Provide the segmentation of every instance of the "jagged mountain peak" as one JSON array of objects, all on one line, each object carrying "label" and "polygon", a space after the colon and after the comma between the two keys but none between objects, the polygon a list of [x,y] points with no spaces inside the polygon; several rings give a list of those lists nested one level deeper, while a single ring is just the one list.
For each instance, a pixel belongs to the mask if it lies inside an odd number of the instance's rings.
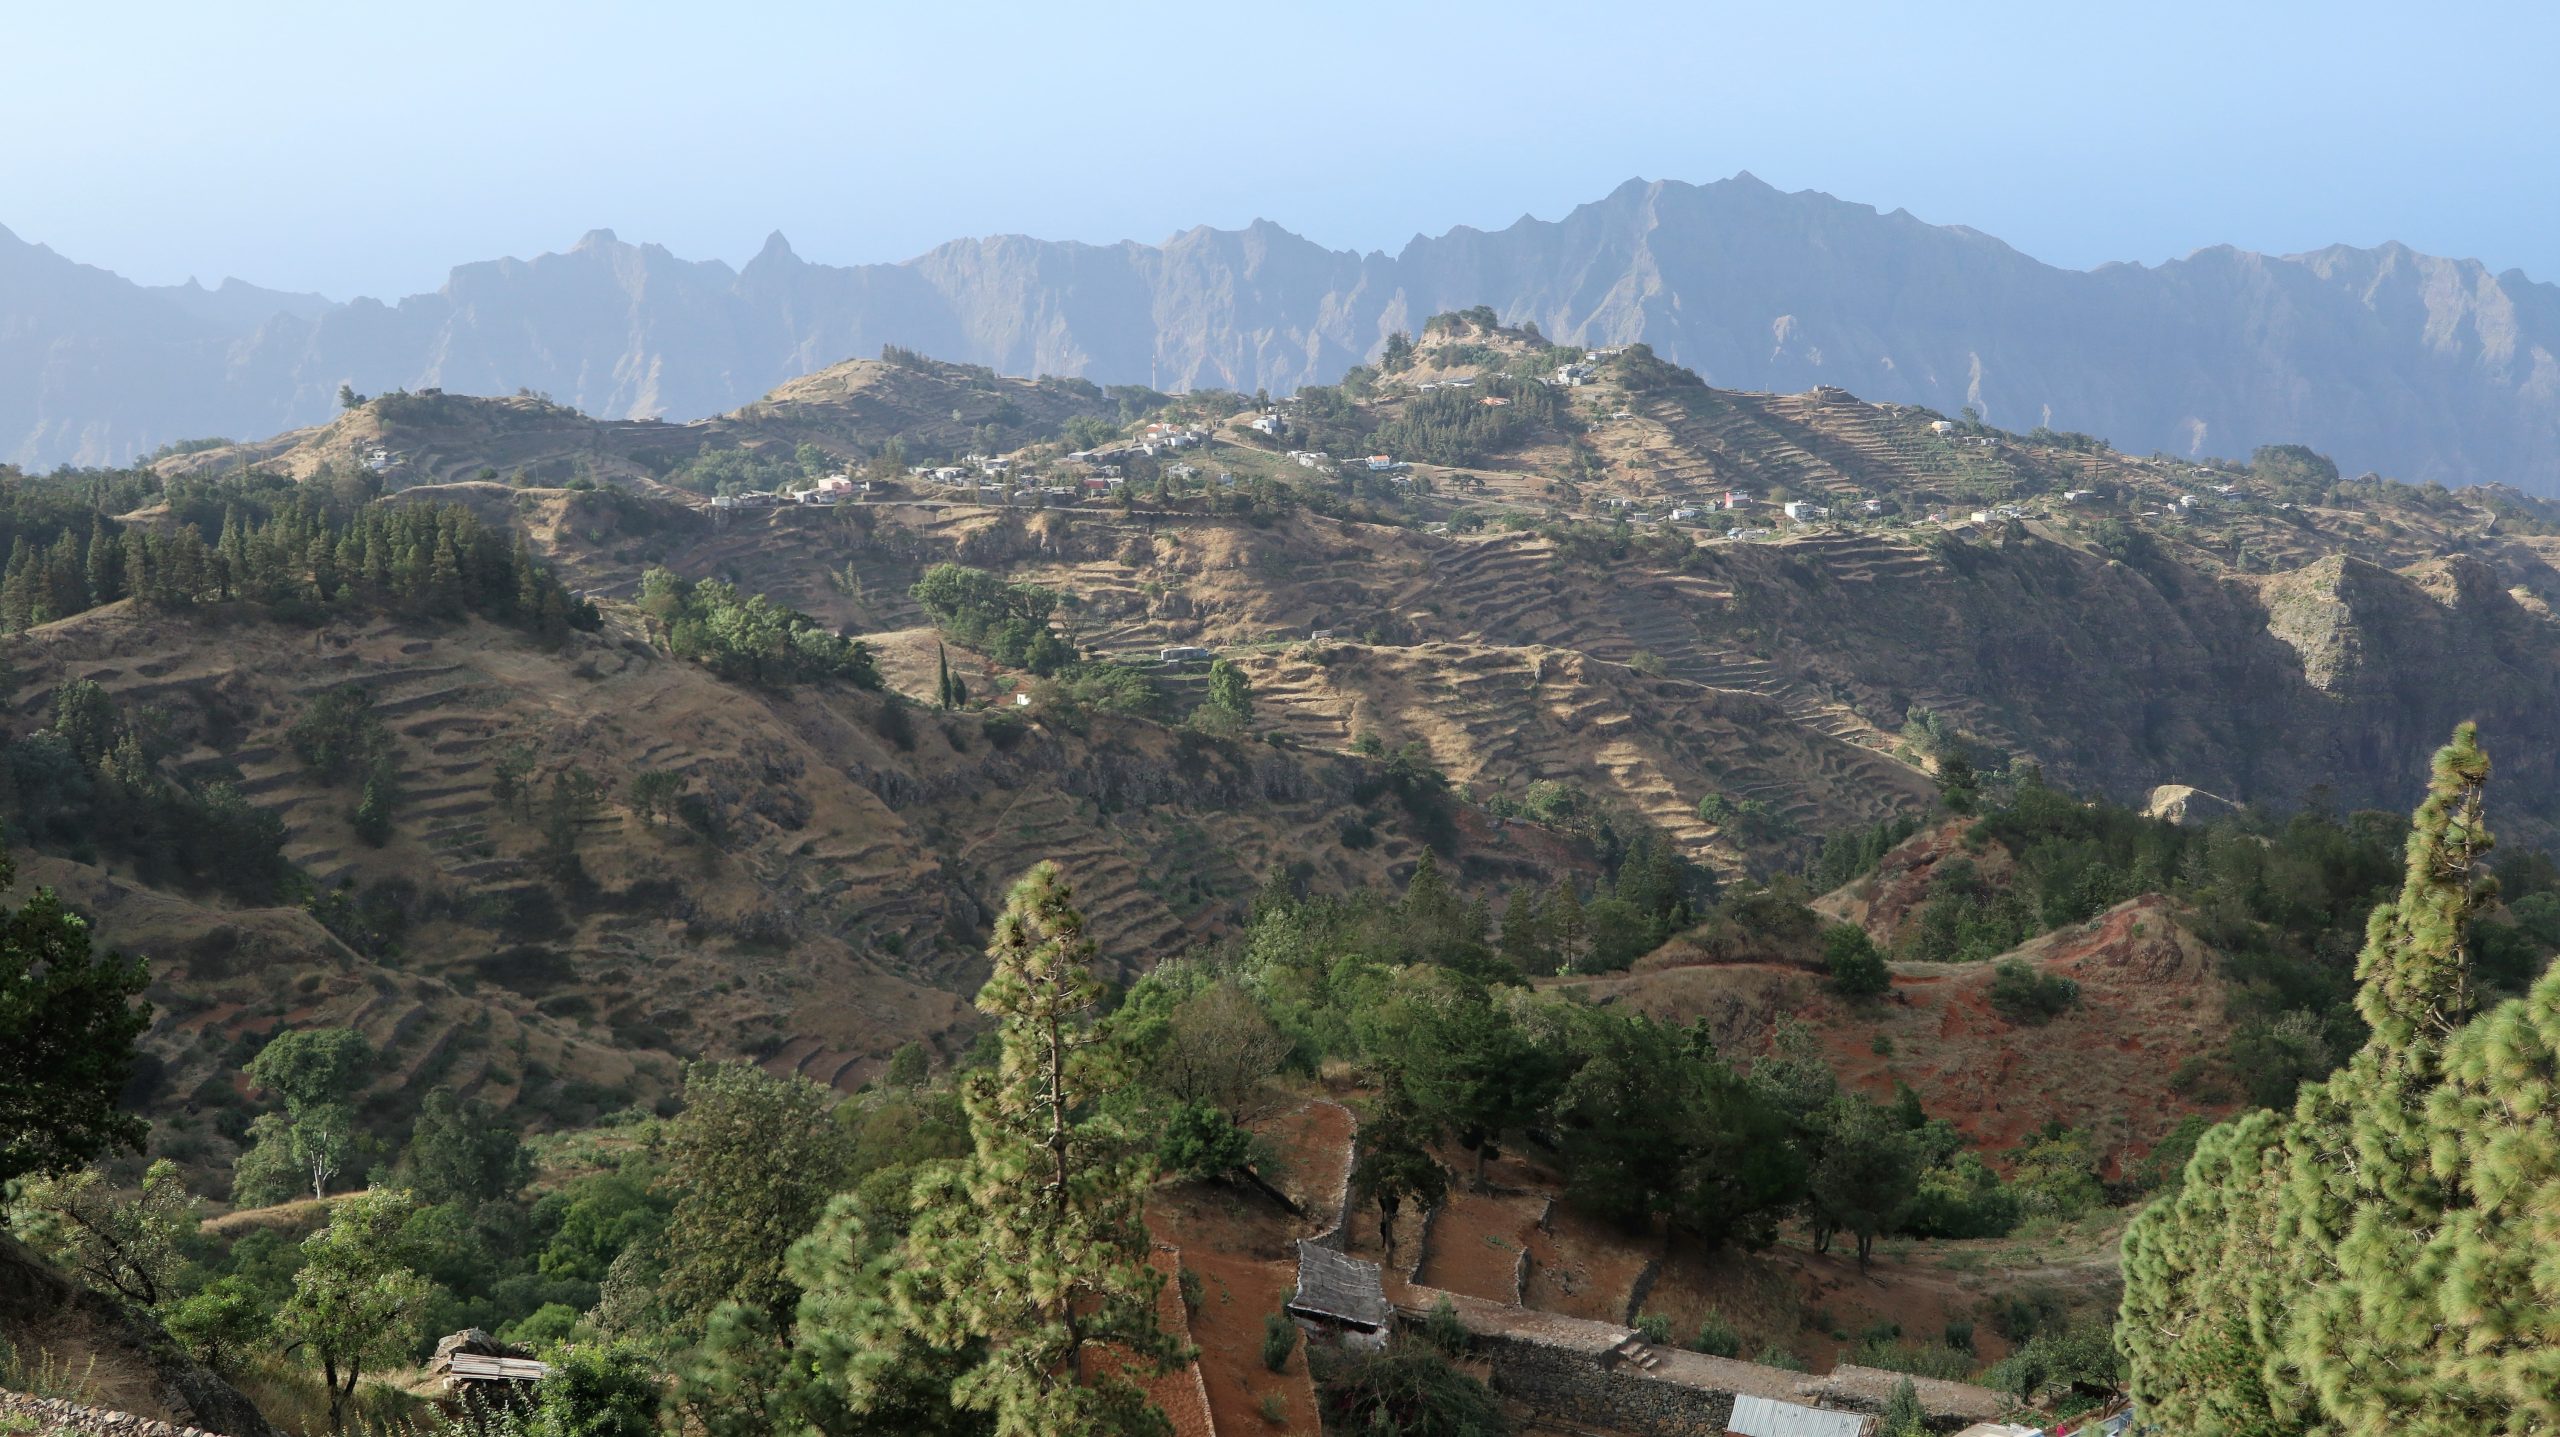
[{"label": "jagged mountain peak", "polygon": [[[2539,493],[2560,491],[2560,289],[2392,245],[2279,256],[2217,246],[2168,263],[2069,270],[2043,264],[1988,235],[1807,190],[1783,191],[1747,171],[1705,184],[1636,176],[1560,217],[1416,236],[1393,254],[1330,249],[1262,216],[1237,230],[1198,226],[1156,244],[1057,242],[1012,233],[953,240],[903,263],[832,266],[801,260],[777,232],[742,270],[591,230],[566,253],[458,266],[441,291],[386,305],[242,292],[190,325],[166,322],[169,298],[20,243],[7,252],[44,273],[0,292],[0,457],[31,464],[117,461],[189,434],[274,432],[327,418],[337,385],[545,391],[594,414],[687,418],[727,411],[794,377],[890,343],[1018,373],[1277,392],[1332,379],[1432,313],[1484,304],[1557,338],[1610,344],[1639,339],[1726,387],[1794,391],[1825,383],[1888,400],[2100,434],[2129,449],[2233,453],[2271,442],[2310,443],[2348,468],[2451,483],[2503,480]],[[60,365],[67,345],[97,362]]]}]

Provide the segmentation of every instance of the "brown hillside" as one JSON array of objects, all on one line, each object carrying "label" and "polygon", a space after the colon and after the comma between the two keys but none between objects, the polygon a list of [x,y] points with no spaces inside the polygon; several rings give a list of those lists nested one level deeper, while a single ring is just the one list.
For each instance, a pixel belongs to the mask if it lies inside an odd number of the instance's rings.
[{"label": "brown hillside", "polygon": [[2222,985],[2213,953],[2181,925],[2172,902],[2155,894],[2121,904],[2090,922],[2038,938],[2006,956],[2080,984],[2081,1006],[2042,1025],[2020,1025],[2000,1016],[1987,1002],[1995,964],[1896,964],[1888,1001],[1855,1005],[1835,998],[1808,969],[1755,964],[1665,966],[1634,974],[1561,980],[1559,986],[1674,1022],[1709,1021],[1726,1052],[1763,1052],[1777,1015],[1794,1014],[1816,1027],[1843,1082],[1884,1099],[1902,1082],[1918,1091],[1929,1114],[1953,1120],[1973,1144],[1995,1153],[2007,1150],[2051,1120],[2090,1130],[2112,1164],[2143,1155],[2187,1113],[2210,1110],[2170,1087],[2181,1062],[2219,1052],[2228,1035]]},{"label": "brown hillside", "polygon": [[[675,1076],[669,1058],[742,1053],[848,1086],[909,1039],[949,1045],[972,1026],[981,926],[1018,873],[1044,857],[1064,863],[1109,962],[1129,974],[1224,926],[1268,870],[1294,861],[1318,892],[1379,882],[1419,853],[1393,805],[1370,811],[1376,846],[1346,849],[1337,834],[1364,763],[1191,737],[1133,721],[1055,726],[1034,710],[1013,737],[988,732],[980,715],[915,715],[912,751],[880,736],[881,697],[828,687],[764,693],[721,682],[613,627],[557,653],[490,625],[418,626],[347,620],[307,631],[154,615],[121,604],[27,633],[13,648],[17,711],[33,723],[65,679],[95,679],[128,711],[162,710],[178,769],[227,780],[287,822],[287,855],[325,889],[386,901],[408,917],[395,951],[361,958],[299,910],[243,912],[140,888],[126,873],[40,858],[26,870],[95,915],[102,937],[153,959],[166,1092],[181,1096],[218,1067],[236,1039],[288,1023],[350,1023],[386,1052],[386,1077],[404,1088],[426,1080],[570,1115],[654,1095]],[[369,848],[350,829],[354,793],[318,784],[285,746],[284,731],[317,694],[361,684],[394,737],[405,795],[388,845]],[[540,826],[493,794],[496,759],[518,749],[534,757],[534,785],[572,766],[597,780],[606,799],[583,825],[577,852],[589,882],[564,888],[539,867]],[[632,775],[675,770],[718,821],[714,839],[634,818],[618,801]],[[1463,826],[1459,866],[1472,873],[1547,872],[1561,856],[1537,835]]]}]

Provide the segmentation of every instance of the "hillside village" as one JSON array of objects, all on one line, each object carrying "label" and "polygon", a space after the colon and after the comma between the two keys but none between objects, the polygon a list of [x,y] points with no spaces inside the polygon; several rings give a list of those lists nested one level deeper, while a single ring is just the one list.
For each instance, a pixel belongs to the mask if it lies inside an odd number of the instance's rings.
[{"label": "hillside village", "polygon": [[[368,1065],[348,1093],[381,1184],[411,1170],[427,1090],[524,1129],[524,1162],[476,1241],[516,1270],[451,1259],[433,1312],[489,1340],[399,1357],[379,1411],[532,1374],[545,1342],[678,1340],[692,1316],[635,1315],[669,1203],[712,1090],[851,1131],[848,1174],[959,1159],[961,1090],[1006,1030],[976,1006],[1025,872],[1057,864],[1113,1001],[1134,1016],[1127,1124],[1148,1129],[1209,1107],[1222,1154],[1154,1181],[1142,1206],[1162,1321],[1197,1352],[1145,1386],[1182,1434],[1339,1430],[1346,1373],[1428,1348],[1528,1430],[1597,1434],[2121,1431],[2131,1415],[2107,1347],[2123,1232],[2215,1120],[2276,1102],[2362,1041],[2345,960],[2391,878],[2423,751],[2469,718],[2498,744],[2502,899],[2482,914],[2483,989],[2519,992],[2560,942],[2553,729],[2560,514],[2522,495],[2345,478],[2309,450],[2204,465],[1850,396],[1721,392],[1637,347],[1560,347],[1472,312],[1438,317],[1338,383],[1271,398],[1011,378],[902,351],[837,366],[697,425],[593,420],[537,396],[355,395],[332,424],[77,479],[102,497],[84,527],[26,511],[5,588],[15,776],[82,742],[117,782],[88,800],[250,815],[273,863],[246,878],[162,852],[154,819],[75,829],[75,798],[12,776],[21,888],[44,883],[151,966],[149,1153],[220,1204],[192,1281],[264,1282],[249,1258],[331,1228],[357,1167],[308,1200],[239,1183],[288,1128],[250,1060],[295,1032],[347,1034]],[[1657,1207],[1607,1211],[1579,1179],[1589,1133],[1649,1110],[1645,1074],[1767,1119],[1749,1148],[1808,1155],[1727,1230],[1693,1174],[1744,1161],[1693,1134]],[[1457,1021],[1553,1082],[1509,1115],[1409,1130],[1402,1032]],[[1853,1130],[1900,1156],[1892,1209],[1835,1224],[1813,1158]],[[501,573],[368,579],[360,515],[395,515]],[[1163,1045],[1210,1014],[1255,1058],[1209,1101]],[[570,1255],[566,1210],[609,1199],[647,1241]],[[319,1431],[301,1368],[233,1363],[229,1376]],[[1442,1175],[1382,1212],[1363,1161],[1383,1151]],[[118,1400],[182,1422],[190,1411],[126,1372]],[[1602,1117],[1574,1082],[1628,1065]]]}]

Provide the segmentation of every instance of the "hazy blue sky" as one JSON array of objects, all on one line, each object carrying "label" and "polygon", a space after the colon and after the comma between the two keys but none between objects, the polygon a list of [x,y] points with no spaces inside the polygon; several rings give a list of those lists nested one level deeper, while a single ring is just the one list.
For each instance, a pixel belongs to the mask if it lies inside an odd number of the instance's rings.
[{"label": "hazy blue sky", "polygon": [[1000,231],[1110,242],[1267,217],[1331,246],[1393,249],[1416,232],[1557,215],[1633,176],[1704,181],[1737,172],[1987,231],[2055,264],[2157,260],[2218,241],[2277,251],[2390,239],[2560,279],[2560,5],[1754,3],[900,4],[114,4],[0,7],[0,226],[149,283],[226,276],[341,296],[432,289],[453,262],[563,248],[595,226],[692,256],[742,262],[778,227],[808,259],[899,260],[953,236]]}]

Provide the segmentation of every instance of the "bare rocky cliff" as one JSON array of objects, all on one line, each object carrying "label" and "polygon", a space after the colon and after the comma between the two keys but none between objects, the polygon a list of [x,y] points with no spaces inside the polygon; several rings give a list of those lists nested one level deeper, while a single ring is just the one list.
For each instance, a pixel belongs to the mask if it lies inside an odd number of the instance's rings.
[{"label": "bare rocky cliff", "polygon": [[1284,390],[1330,379],[1430,313],[1484,304],[1559,338],[1604,345],[1641,339],[1722,387],[1786,391],[1836,384],[1874,399],[1980,410],[1996,424],[2098,432],[2130,451],[2243,454],[2262,442],[2307,442],[2356,469],[2451,483],[2501,480],[2547,494],[2560,488],[2560,288],[2391,245],[2280,257],[2215,247],[2163,265],[2059,270],[1981,234],[1804,192],[1787,195],[1746,175],[1709,185],[1634,181],[1560,219],[1417,238],[1395,256],[1332,251],[1266,221],[1235,231],[1194,229],[1158,245],[1061,243],[1011,236],[955,241],[905,263],[836,267],[802,261],[777,234],[742,270],[593,232],[565,253],[464,265],[437,293],[316,308],[309,296],[141,289],[0,233],[0,460],[119,462],[179,436],[268,433],[327,418],[339,383],[502,394],[531,387],[599,416],[687,419],[728,410],[793,377],[892,343],[1017,374],[1049,373],[1156,386]]}]

